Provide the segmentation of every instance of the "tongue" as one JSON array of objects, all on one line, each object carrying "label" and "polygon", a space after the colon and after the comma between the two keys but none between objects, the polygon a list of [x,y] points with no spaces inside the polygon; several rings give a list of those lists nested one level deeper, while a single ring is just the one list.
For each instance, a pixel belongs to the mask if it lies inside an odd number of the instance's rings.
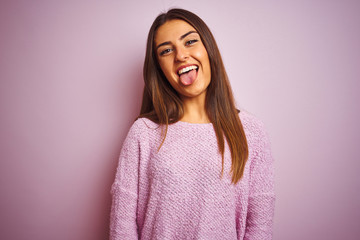
[{"label": "tongue", "polygon": [[195,81],[196,77],[196,70],[194,70],[196,69],[192,70],[186,73],[181,74],[180,76],[180,80],[183,85],[189,85],[193,83]]}]

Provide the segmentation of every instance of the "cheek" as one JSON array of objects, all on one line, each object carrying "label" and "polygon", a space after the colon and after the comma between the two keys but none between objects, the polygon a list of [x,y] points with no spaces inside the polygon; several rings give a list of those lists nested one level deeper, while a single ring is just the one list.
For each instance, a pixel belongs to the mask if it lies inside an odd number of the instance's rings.
[{"label": "cheek", "polygon": [[206,50],[205,47],[201,47],[197,52],[196,50],[195,57],[200,60],[202,64],[204,69],[209,70],[210,68],[209,58]]},{"label": "cheek", "polygon": [[211,71],[209,58],[207,53],[205,49],[200,55],[199,53],[199,59],[201,59],[203,69],[204,69],[206,75],[212,76],[211,75]]},{"label": "cheek", "polygon": [[195,50],[194,56],[198,59],[202,61],[204,63],[207,58],[208,60],[208,55],[205,49],[206,48],[201,47],[203,48],[201,48],[196,51]]},{"label": "cheek", "polygon": [[160,64],[161,69],[166,77],[169,78],[171,75],[171,68],[172,66],[165,61],[159,61],[159,66]]}]

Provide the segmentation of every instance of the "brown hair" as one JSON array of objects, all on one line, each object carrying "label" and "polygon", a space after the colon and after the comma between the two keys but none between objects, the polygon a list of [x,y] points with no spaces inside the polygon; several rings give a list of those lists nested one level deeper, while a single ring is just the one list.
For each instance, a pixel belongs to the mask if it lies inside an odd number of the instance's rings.
[{"label": "brown hair", "polygon": [[145,117],[157,123],[166,127],[163,141],[165,140],[167,129],[169,124],[174,123],[180,120],[184,114],[182,101],[177,93],[167,80],[161,69],[156,56],[154,40],[157,29],[166,22],[175,19],[179,19],[185,21],[194,27],[199,34],[208,54],[211,71],[211,80],[207,90],[205,107],[208,117],[213,125],[217,138],[218,146],[219,150],[222,155],[222,167],[221,174],[223,174],[224,166],[224,149],[225,147],[224,134],[228,143],[231,152],[232,162],[231,168],[232,178],[232,182],[235,184],[241,179],[248,156],[248,147],[245,133],[238,115],[239,111],[235,107],[234,99],[228,78],[223,63],[221,56],[214,38],[206,24],[196,15],[186,10],[180,9],[172,9],[165,13],[161,14],[156,18],[151,27],[148,35],[143,74],[145,84],[141,109],[139,117]]}]

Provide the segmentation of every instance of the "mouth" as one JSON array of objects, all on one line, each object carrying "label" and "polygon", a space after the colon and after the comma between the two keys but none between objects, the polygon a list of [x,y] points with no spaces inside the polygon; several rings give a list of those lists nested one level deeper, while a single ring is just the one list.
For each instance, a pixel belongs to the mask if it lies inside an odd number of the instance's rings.
[{"label": "mouth", "polygon": [[177,73],[179,77],[180,82],[185,86],[188,86],[194,83],[197,77],[198,68],[200,68],[196,65],[185,65],[178,68]]},{"label": "mouth", "polygon": [[178,76],[182,76],[181,75],[189,72],[193,70],[197,70],[196,71],[198,70],[198,66],[196,65],[186,65],[184,66],[183,66],[179,68],[178,68],[177,72]]}]

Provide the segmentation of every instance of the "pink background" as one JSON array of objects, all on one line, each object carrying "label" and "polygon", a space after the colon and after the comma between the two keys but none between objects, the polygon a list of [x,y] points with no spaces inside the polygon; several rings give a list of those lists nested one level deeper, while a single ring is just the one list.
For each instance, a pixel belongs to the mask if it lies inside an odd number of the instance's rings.
[{"label": "pink background", "polygon": [[359,105],[360,75],[360,2],[350,0],[260,1],[164,1],[75,1],[1,1],[0,6],[0,181],[0,239],[24,240],[29,239],[76,240],[81,239],[94,240],[107,238],[111,200],[109,192],[114,176],[120,149],[129,127],[139,111],[142,91],[142,68],[147,32],[154,18],[162,11],[174,6],[182,7],[195,12],[210,26],[220,47],[238,105],[257,116],[265,122],[271,138],[276,165],[276,191],[277,195],[274,238],[279,240],[292,239],[358,239],[360,235],[360,178],[358,173],[360,165],[360,109]]}]

